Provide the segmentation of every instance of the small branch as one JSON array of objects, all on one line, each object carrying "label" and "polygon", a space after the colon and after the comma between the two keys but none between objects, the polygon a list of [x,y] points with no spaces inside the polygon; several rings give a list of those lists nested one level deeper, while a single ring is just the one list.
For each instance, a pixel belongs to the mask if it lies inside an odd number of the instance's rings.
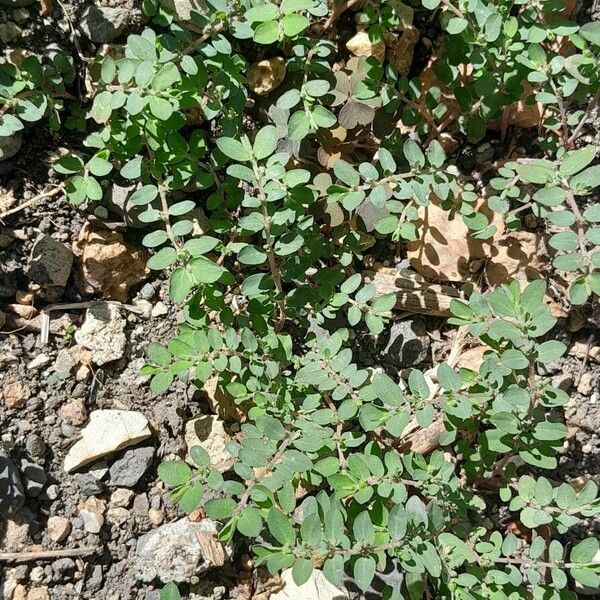
[{"label": "small branch", "polygon": [[37,551],[13,552],[6,552],[0,553],[0,562],[23,562],[48,560],[52,560],[63,557],[85,557],[96,553],[98,549],[95,547],[81,547],[83,548]]},{"label": "small branch", "polygon": [[566,140],[565,145],[568,148],[572,146],[574,142],[577,138],[590,117],[594,109],[597,105],[600,98],[600,89],[592,99],[589,103],[583,116],[581,120],[569,138]]},{"label": "small branch", "polygon": [[333,24],[338,20],[341,15],[349,9],[356,4],[357,4],[362,0],[347,0],[338,6],[334,7],[330,16],[325,23],[323,27],[325,31],[326,30],[332,27]]},{"label": "small branch", "polygon": [[583,257],[587,257],[588,253],[586,248],[585,233],[583,227],[585,222],[582,216],[574,196],[570,190],[566,189],[565,194],[566,200],[569,207],[575,216],[577,227],[577,234],[580,250]]},{"label": "small branch", "polygon": [[60,184],[52,189],[41,193],[37,195],[25,202],[14,208],[5,211],[0,214],[0,220],[2,220],[8,216],[16,213],[35,204],[39,201],[48,198],[52,197],[58,194],[59,192],[64,191],[64,185]]}]

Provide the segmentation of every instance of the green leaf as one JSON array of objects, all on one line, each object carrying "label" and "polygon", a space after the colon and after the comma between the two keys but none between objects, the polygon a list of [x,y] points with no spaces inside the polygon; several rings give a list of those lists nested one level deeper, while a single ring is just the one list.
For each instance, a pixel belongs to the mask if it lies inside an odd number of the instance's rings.
[{"label": "green leaf", "polygon": [[197,467],[203,467],[207,466],[211,464],[211,460],[210,456],[206,450],[202,447],[198,445],[193,445],[190,449],[189,453],[191,458]]},{"label": "green leaf", "polygon": [[537,348],[537,359],[540,363],[545,364],[555,361],[563,355],[566,349],[566,345],[560,341],[554,340],[550,340],[540,344]]},{"label": "green leaf", "polygon": [[297,14],[288,14],[284,16],[282,21],[284,34],[288,37],[294,37],[298,35],[308,27],[310,23],[309,19],[305,16]]},{"label": "green leaf", "polygon": [[172,104],[164,98],[159,97],[155,96],[151,96],[149,100],[149,104],[150,112],[157,118],[164,121],[168,120],[172,115],[174,111]]},{"label": "green leaf", "polygon": [[279,24],[275,21],[268,21],[260,24],[256,29],[254,33],[254,41],[260,44],[269,45],[279,40]]},{"label": "green leaf", "polygon": [[149,269],[156,270],[162,270],[167,268],[173,264],[177,259],[177,253],[175,249],[171,247],[167,247],[162,249],[151,257],[148,261],[147,265]]},{"label": "green leaf", "polygon": [[354,578],[359,588],[363,591],[368,590],[374,577],[376,569],[376,564],[375,559],[370,556],[364,556],[358,558],[354,564],[353,571]]},{"label": "green leaf", "polygon": [[355,519],[353,525],[353,533],[357,542],[369,545],[373,543],[375,538],[375,531],[368,511],[362,511]]},{"label": "green leaf", "polygon": [[463,18],[451,18],[447,25],[446,29],[449,33],[453,35],[458,34],[465,30],[468,26],[468,21]]},{"label": "green leaf", "polygon": [[569,180],[569,185],[576,194],[586,194],[600,185],[600,165],[594,165],[575,175]]},{"label": "green leaf", "polygon": [[236,507],[236,502],[231,498],[215,498],[207,501],[204,506],[207,514],[210,518],[217,520],[225,520],[232,516]]},{"label": "green leaf", "polygon": [[306,558],[297,558],[294,563],[292,570],[292,575],[294,583],[298,586],[301,586],[308,581],[311,575],[313,570],[313,566],[312,561]]},{"label": "green leaf", "polygon": [[267,517],[267,524],[269,531],[274,538],[282,545],[289,544],[293,544],[295,540],[295,533],[291,518],[287,516],[281,511],[273,507],[269,511]]},{"label": "green leaf", "polygon": [[409,138],[404,144],[403,149],[403,153],[411,168],[422,168],[425,164],[425,157],[421,149],[417,143],[413,140]]},{"label": "green leaf", "polygon": [[161,463],[158,467],[158,474],[161,480],[167,485],[176,487],[186,484],[191,479],[193,474],[191,468],[183,461],[177,460],[179,461],[170,461]]},{"label": "green leaf", "polygon": [[511,369],[518,370],[527,368],[529,366],[529,362],[527,358],[521,351],[514,349],[508,349],[501,354],[502,363],[506,366]]},{"label": "green leaf", "polygon": [[186,299],[188,295],[194,287],[195,283],[190,272],[185,267],[181,267],[174,270],[171,274],[169,281],[169,295],[173,302],[178,303]]},{"label": "green leaf", "polygon": [[310,123],[304,111],[298,111],[293,113],[288,123],[288,135],[291,140],[296,141],[300,141],[306,137],[311,130]]},{"label": "green leaf", "polygon": [[198,482],[194,482],[191,486],[189,486],[179,500],[179,507],[185,512],[189,514],[198,508],[201,502],[204,492],[202,485]]},{"label": "green leaf", "polygon": [[579,172],[590,164],[594,159],[596,152],[596,146],[588,146],[577,150],[568,152],[562,157],[559,172],[560,176],[566,178]]},{"label": "green leaf", "polygon": [[237,522],[237,530],[243,535],[250,538],[254,538],[260,535],[263,527],[263,522],[261,512],[256,508],[251,506],[245,508],[242,512],[238,521]]},{"label": "green leaf", "polygon": [[202,256],[200,256],[190,261],[188,265],[197,283],[212,284],[219,280],[226,271],[225,268]]},{"label": "green leaf", "polygon": [[263,251],[254,246],[250,245],[247,245],[242,248],[238,254],[238,259],[242,264],[249,265],[259,265],[264,263],[267,259],[267,254]]},{"label": "green leaf", "polygon": [[599,548],[599,540],[593,536],[592,538],[588,538],[580,542],[572,548],[570,555],[570,561],[579,564],[583,564],[592,562]]},{"label": "green leaf", "polygon": [[233,138],[225,137],[218,139],[216,143],[218,148],[224,155],[233,160],[243,162],[250,161],[252,158],[240,141]]},{"label": "green leaf", "polygon": [[271,125],[268,125],[259,130],[256,136],[253,147],[254,156],[258,161],[271,156],[276,149],[279,137],[275,126]]},{"label": "green leaf", "polygon": [[165,63],[153,77],[151,85],[154,90],[165,90],[172,87],[181,81],[181,77],[177,68],[174,63]]},{"label": "green leaf", "polygon": [[583,25],[579,30],[579,34],[585,39],[591,42],[597,46],[600,46],[600,22],[588,22]]},{"label": "green leaf", "polygon": [[176,583],[170,582],[162,588],[160,596],[160,600],[181,600],[181,596],[179,592]]}]

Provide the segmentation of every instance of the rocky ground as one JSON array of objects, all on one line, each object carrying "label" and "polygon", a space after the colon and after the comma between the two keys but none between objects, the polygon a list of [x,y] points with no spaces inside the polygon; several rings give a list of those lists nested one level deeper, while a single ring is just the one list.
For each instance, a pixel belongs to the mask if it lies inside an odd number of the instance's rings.
[{"label": "rocky ground", "polygon": [[[216,416],[193,418],[207,413],[207,398],[195,388],[181,385],[168,394],[154,398],[140,372],[146,344],[153,340],[167,340],[177,325],[178,309],[169,304],[164,281],[148,272],[136,232],[115,221],[109,227],[56,196],[7,216],[0,224],[0,528],[1,597],[12,600],[104,599],[111,600],[159,600],[161,581],[185,581],[191,583],[189,599],[267,598],[270,585],[252,575],[241,551],[225,565],[210,543],[215,525],[198,514],[185,518],[171,503],[155,472],[164,456],[185,455],[186,445],[201,442],[214,454],[223,451],[223,440],[231,433]],[[571,345],[569,355],[548,374],[572,395],[567,414],[572,431],[555,478],[583,483],[600,475],[600,350],[586,316],[573,315],[562,318],[560,336]],[[0,0],[0,41],[44,52],[53,44],[62,44],[76,26],[85,47],[114,41],[126,27],[136,28],[141,20],[136,1],[103,1],[101,11],[81,11],[80,2],[42,1],[41,10],[29,0]],[[14,156],[0,162],[0,213],[28,201],[55,181],[50,159],[69,141],[35,126],[16,145]],[[429,317],[408,317],[393,323],[365,354],[368,364],[376,361],[396,370],[412,366],[427,366],[437,347],[445,342],[445,322]],[[109,204],[118,205],[119,189],[107,190]],[[476,156],[487,148],[463,151],[462,161]],[[588,526],[600,536],[600,525],[596,520]],[[20,554],[16,563],[8,553]]]}]

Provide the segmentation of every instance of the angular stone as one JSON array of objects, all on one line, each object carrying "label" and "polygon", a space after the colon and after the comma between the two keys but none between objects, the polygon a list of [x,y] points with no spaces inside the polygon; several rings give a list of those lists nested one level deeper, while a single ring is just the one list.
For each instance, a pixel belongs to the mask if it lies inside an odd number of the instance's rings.
[{"label": "angular stone", "polygon": [[122,487],[134,487],[142,477],[153,461],[155,451],[153,447],[142,447],[138,448],[133,448],[126,450],[122,457],[116,460],[109,468],[111,484]]},{"label": "angular stone", "polygon": [[207,570],[213,565],[209,559],[203,555],[202,549],[196,537],[197,531],[217,535],[217,524],[208,518],[196,523],[184,518],[174,522],[166,524],[138,538],[136,547],[134,563],[134,571],[139,580],[149,582],[156,578],[164,582],[188,582],[190,578]]},{"label": "angular stone", "polygon": [[109,43],[118,37],[125,27],[129,14],[129,9],[116,6],[105,6],[93,3],[85,7],[80,15],[78,24],[79,28],[93,43],[100,44]]},{"label": "angular stone", "polygon": [[50,539],[56,542],[63,541],[69,534],[71,530],[71,522],[66,517],[60,516],[52,516],[48,518],[47,527],[47,531]]},{"label": "angular stone", "polygon": [[4,518],[17,511],[22,507],[24,500],[24,489],[19,474],[10,457],[5,451],[0,450],[0,517]]},{"label": "angular stone", "polygon": [[226,445],[231,439],[228,433],[225,431],[223,423],[219,418],[214,415],[203,415],[193,419],[186,423],[185,432],[185,440],[188,453],[186,459],[190,464],[194,464],[189,454],[190,449],[194,446],[199,446],[208,452],[213,465],[221,465],[220,470],[224,472],[232,467],[227,463],[231,458],[231,454],[227,450]]},{"label": "angular stone", "polygon": [[90,422],[82,431],[82,438],[72,446],[65,458],[64,466],[65,472],[70,472],[99,458],[105,456],[123,448],[133,445],[148,438],[151,434],[146,417],[139,412],[119,410],[98,410],[90,413]]},{"label": "angular stone", "polygon": [[372,56],[376,58],[379,62],[383,62],[385,58],[385,51],[386,53],[385,43],[381,41],[374,43],[370,40],[369,35],[366,31],[360,31],[347,42],[346,45],[347,49],[353,54],[358,57],[365,56],[367,57]]},{"label": "angular stone", "polygon": [[95,229],[87,222],[81,230],[77,241],[74,245],[74,250],[81,257],[80,264],[80,271],[82,282],[82,291],[86,293],[96,293],[103,298],[123,302],[128,300],[131,287],[140,283],[145,280],[149,272],[146,268],[147,255],[143,251],[132,248],[125,242],[123,237],[120,233],[102,229]]},{"label": "angular stone", "polygon": [[82,346],[92,351],[92,362],[98,365],[102,365],[122,357],[126,346],[126,337],[124,333],[126,322],[121,316],[118,307],[113,304],[105,303],[100,303],[87,310],[84,322],[79,330],[75,331],[75,340]]},{"label": "angular stone", "polygon": [[63,288],[66,284],[70,275],[73,264],[73,253],[68,247],[52,238],[50,235],[44,235],[34,245],[32,251],[32,258],[29,267],[28,275],[31,281],[41,286],[51,286],[57,288]]}]

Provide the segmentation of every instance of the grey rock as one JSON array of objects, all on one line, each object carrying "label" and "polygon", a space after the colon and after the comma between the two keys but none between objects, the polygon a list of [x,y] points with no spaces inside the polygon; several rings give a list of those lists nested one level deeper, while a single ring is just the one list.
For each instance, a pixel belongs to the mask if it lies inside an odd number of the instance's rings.
[{"label": "grey rock", "polygon": [[22,31],[16,23],[9,21],[9,22],[0,24],[0,39],[4,44],[8,44],[16,40],[22,36]]},{"label": "grey rock", "polygon": [[20,132],[18,132],[7,137],[0,137],[0,162],[11,158],[17,154],[21,148],[22,144],[22,136]]},{"label": "grey rock", "polygon": [[99,590],[102,585],[103,579],[102,565],[96,565],[93,570],[91,577],[88,578],[86,584],[86,589],[91,592]]},{"label": "grey rock", "polygon": [[32,497],[37,497],[42,491],[47,480],[47,476],[44,468],[26,459],[22,459],[21,462],[20,469],[26,493]]},{"label": "grey rock", "polygon": [[94,3],[87,6],[80,15],[79,20],[79,28],[84,35],[94,43],[99,44],[110,43],[118,37],[126,26],[128,17],[130,12],[128,8],[105,6]]},{"label": "grey rock", "polygon": [[0,450],[0,517],[5,518],[9,515],[13,514],[21,508],[24,502],[24,490],[22,482],[18,472],[8,454],[4,451]]},{"label": "grey rock", "polygon": [[53,367],[56,372],[63,372],[68,373],[75,367],[76,363],[72,356],[66,348],[62,348],[58,353]]},{"label": "grey rock", "polygon": [[213,566],[209,558],[204,556],[201,548],[197,541],[196,532],[204,532],[216,535],[217,529],[216,523],[208,518],[198,522],[191,522],[186,517],[175,522],[166,524],[138,538],[136,546],[133,570],[140,581],[149,582],[158,577],[162,582],[187,582],[192,577],[201,573]]},{"label": "grey rock", "polygon": [[140,292],[140,296],[142,299],[149,300],[153,298],[155,296],[156,292],[155,288],[151,284],[147,283],[141,288]]},{"label": "grey rock", "polygon": [[431,343],[425,325],[421,319],[417,318],[395,322],[380,335],[380,343],[384,346],[381,352],[382,359],[395,368],[401,369],[418,365],[427,359]]},{"label": "grey rock", "polygon": [[70,275],[73,264],[73,254],[69,248],[48,235],[43,235],[35,244],[32,250],[32,258],[29,267],[28,277],[35,283],[41,286],[49,286],[63,288],[66,284]]},{"label": "grey rock", "polygon": [[81,494],[84,498],[101,494],[104,488],[103,484],[90,473],[75,474],[75,480],[80,490]]},{"label": "grey rock", "polygon": [[144,597],[144,600],[160,600],[161,595],[161,591],[159,590],[154,590],[150,591],[147,591]]},{"label": "grey rock", "polygon": [[109,471],[111,484],[121,487],[134,487],[142,477],[153,461],[155,451],[153,447],[141,447],[127,449],[121,458],[117,459],[110,467]]},{"label": "grey rock", "polygon": [[61,579],[66,576],[70,576],[74,572],[76,567],[76,563],[70,558],[65,557],[57,560],[52,563],[52,568],[53,574],[56,579]]},{"label": "grey rock", "polygon": [[32,434],[27,437],[26,444],[26,448],[29,454],[35,457],[40,458],[44,457],[46,452],[46,445],[44,441],[40,435],[36,434]]}]

